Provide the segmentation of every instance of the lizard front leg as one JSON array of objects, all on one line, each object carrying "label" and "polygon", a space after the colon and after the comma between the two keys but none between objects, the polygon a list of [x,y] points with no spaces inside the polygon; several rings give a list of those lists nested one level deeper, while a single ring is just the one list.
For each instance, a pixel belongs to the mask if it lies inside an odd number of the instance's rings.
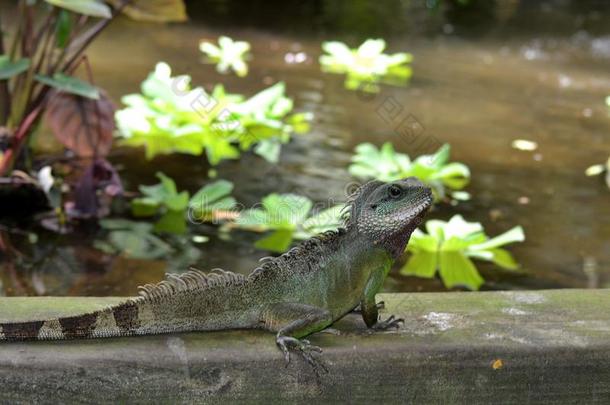
[{"label": "lizard front leg", "polygon": [[290,363],[290,350],[298,350],[304,358],[316,371],[318,367],[325,368],[318,363],[312,355],[312,352],[322,352],[319,347],[311,345],[309,341],[302,338],[312,333],[322,330],[332,323],[332,317],[329,311],[318,307],[297,303],[277,303],[269,306],[263,311],[261,321],[266,329],[277,332],[276,339],[276,343],[284,354],[286,365]]},{"label": "lizard front leg", "polygon": [[367,327],[378,330],[385,330],[391,328],[396,328],[405,321],[400,318],[397,319],[392,315],[387,319],[383,321],[379,321],[379,315],[378,310],[380,307],[375,300],[375,296],[382,286],[385,278],[385,271],[378,271],[373,273],[365,287],[362,298],[361,297],[360,309],[364,321]]}]

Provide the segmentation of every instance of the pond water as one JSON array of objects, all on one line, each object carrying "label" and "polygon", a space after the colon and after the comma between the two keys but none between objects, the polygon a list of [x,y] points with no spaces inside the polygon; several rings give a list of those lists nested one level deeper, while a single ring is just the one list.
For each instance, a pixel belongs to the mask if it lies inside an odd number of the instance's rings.
[{"label": "pond water", "polygon": [[[437,207],[429,216],[446,219],[459,212],[468,220],[482,222],[491,236],[517,225],[524,226],[527,242],[509,247],[522,266],[521,273],[508,273],[483,264],[478,266],[487,282],[484,289],[598,288],[610,286],[610,192],[600,179],[583,175],[588,166],[605,161],[610,153],[610,113],[603,101],[610,91],[610,7],[599,2],[543,2],[507,1],[472,9],[456,7],[432,13],[418,2],[397,1],[379,2],[348,1],[284,2],[203,1],[189,7],[191,21],[185,24],[155,25],[119,20],[91,48],[89,56],[97,84],[106,89],[118,105],[121,95],[134,92],[159,60],[167,61],[177,73],[191,74],[194,83],[210,87],[222,81],[228,91],[249,95],[282,79],[298,110],[316,114],[311,133],[296,137],[282,149],[281,161],[276,167],[249,153],[237,161],[223,162],[218,168],[218,177],[234,181],[236,199],[248,206],[272,191],[301,193],[318,202],[344,200],[346,185],[353,181],[346,169],[355,144],[393,142],[397,149],[412,156],[428,152],[439,142],[452,144],[452,160],[465,163],[472,169],[471,201]],[[258,258],[269,254],[252,247],[258,235],[233,231],[228,239],[219,237],[211,225],[198,225],[195,232],[210,236],[210,242],[181,249],[160,260],[138,260],[104,254],[92,246],[101,233],[94,225],[64,236],[42,232],[34,245],[18,234],[5,234],[3,244],[11,243],[20,252],[3,259],[0,293],[11,295],[133,295],[138,285],[161,280],[166,272],[184,269],[190,264],[202,269],[218,267],[246,274],[257,266]],[[408,51],[414,54],[414,76],[407,87],[382,86],[381,93],[372,96],[344,90],[342,76],[321,73],[318,61],[321,41],[339,39],[355,47],[366,37],[385,37],[392,52]],[[194,191],[207,182],[208,168],[203,157],[173,155],[146,161],[141,150],[116,148],[109,159],[118,166],[126,189],[136,191],[139,184],[156,184],[155,172],[161,170],[177,180],[180,188]],[[218,75],[212,65],[201,64],[197,45],[201,38],[215,39],[220,34],[251,42],[253,56],[247,78]],[[393,271],[385,285],[387,291],[444,291],[441,281],[405,277]],[[419,141],[411,142],[395,130],[406,116],[417,121],[421,127]],[[510,147],[515,138],[536,141],[540,147],[532,153]],[[285,54],[302,52],[308,57],[301,63],[287,63]],[[382,113],[390,105],[400,112],[392,119]]]}]

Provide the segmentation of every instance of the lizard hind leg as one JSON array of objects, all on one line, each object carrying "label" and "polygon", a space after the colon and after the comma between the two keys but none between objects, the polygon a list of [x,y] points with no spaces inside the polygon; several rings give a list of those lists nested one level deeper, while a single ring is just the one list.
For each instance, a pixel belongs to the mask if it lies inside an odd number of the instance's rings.
[{"label": "lizard hind leg", "polygon": [[314,370],[319,375],[319,368],[326,372],[328,371],[325,366],[314,357],[313,353],[320,353],[322,349],[313,345],[307,340],[302,338],[308,335],[321,330],[332,324],[332,317],[329,311],[318,307],[297,303],[276,303],[268,307],[263,313],[263,320],[266,329],[277,332],[276,339],[276,343],[283,353],[287,367],[290,362],[290,351],[297,351]]}]

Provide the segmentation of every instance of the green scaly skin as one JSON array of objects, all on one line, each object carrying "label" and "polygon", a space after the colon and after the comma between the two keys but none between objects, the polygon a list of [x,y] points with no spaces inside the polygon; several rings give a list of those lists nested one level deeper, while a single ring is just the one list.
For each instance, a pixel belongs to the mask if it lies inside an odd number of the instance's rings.
[{"label": "green scaly skin", "polygon": [[0,324],[0,340],[47,340],[110,337],[198,331],[251,328],[265,329],[276,333],[276,342],[289,362],[289,349],[298,350],[309,363],[315,363],[311,353],[320,349],[310,345],[303,337],[326,328],[359,305],[366,326],[377,329],[396,327],[401,320],[392,318],[380,322],[375,296],[379,292],[394,261],[402,254],[412,232],[419,224],[432,202],[431,191],[413,177],[386,184],[375,180],[364,185],[350,198],[344,228],[323,234],[304,242],[281,256],[267,260],[248,276],[219,270],[207,274],[194,270],[180,275],[169,275],[167,280],[155,285],[143,286],[139,297],[135,297],[122,304],[91,313],[56,319]]}]

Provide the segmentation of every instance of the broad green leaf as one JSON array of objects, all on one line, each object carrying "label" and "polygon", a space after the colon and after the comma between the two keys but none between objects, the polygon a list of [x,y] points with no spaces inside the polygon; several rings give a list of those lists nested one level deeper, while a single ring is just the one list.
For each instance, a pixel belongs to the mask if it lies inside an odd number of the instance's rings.
[{"label": "broad green leaf", "polygon": [[492,261],[497,265],[507,270],[518,270],[520,266],[514,258],[511,253],[504,249],[498,248],[489,250],[493,255]]},{"label": "broad green leaf", "polygon": [[97,88],[77,78],[59,73],[56,73],[52,78],[50,77],[38,74],[35,77],[37,81],[61,91],[97,100],[101,97]]},{"label": "broad green leaf", "polygon": [[273,193],[262,199],[262,204],[267,213],[270,224],[276,227],[281,227],[294,228],[297,224],[302,222],[307,216],[312,206],[312,201],[305,197],[293,194],[277,194]]},{"label": "broad green leaf", "polygon": [[241,104],[232,109],[243,115],[252,114],[258,111],[265,111],[271,108],[276,101],[281,97],[283,97],[285,90],[285,86],[283,82],[279,82],[268,88],[263,90]]},{"label": "broad green leaf", "polygon": [[[169,177],[158,171],[157,176],[161,182],[153,186],[139,185],[140,192],[146,196],[144,203],[151,205],[155,202],[160,206],[164,205],[167,209],[175,211],[183,211],[187,208],[189,200],[189,193],[185,191],[178,193],[175,182]],[[136,205],[142,205],[142,200],[135,200]],[[139,206],[138,209],[142,209],[144,207]],[[133,204],[131,209],[134,209]]]},{"label": "broad green leaf", "polygon": [[436,272],[438,263],[437,260],[438,256],[438,252],[423,251],[412,254],[405,265],[401,268],[400,273],[405,275],[416,276],[426,278],[433,278]]},{"label": "broad green leaf", "polygon": [[261,156],[266,160],[271,163],[278,163],[281,149],[281,143],[276,139],[264,139],[257,144],[254,150],[255,153]]},{"label": "broad green leaf", "polygon": [[412,235],[407,248],[409,251],[417,253],[418,252],[435,252],[440,249],[439,240],[432,236],[421,233],[415,233],[415,231]]},{"label": "broad green leaf", "polygon": [[382,39],[368,39],[357,49],[358,56],[365,58],[373,58],[377,57],[382,54],[383,50],[385,49],[386,45],[385,41]]},{"label": "broad green leaf", "polygon": [[110,7],[101,1],[93,0],[44,0],[48,3],[54,6],[72,11],[81,14],[94,17],[107,18],[111,18],[112,15]]},{"label": "broad green leaf", "polygon": [[427,233],[432,237],[438,240],[444,239],[444,228],[448,223],[445,221],[431,219],[431,220],[426,221],[425,226]]},{"label": "broad green leaf", "polygon": [[196,192],[189,202],[189,207],[193,210],[192,214],[196,218],[201,219],[205,219],[205,217],[211,215],[212,212],[220,210],[230,210],[235,206],[236,201],[233,197],[229,196],[233,189],[233,183],[225,180],[218,180],[214,182],[206,185]]},{"label": "broad green leaf", "polygon": [[461,215],[455,215],[449,220],[444,228],[444,232],[445,238],[449,239],[453,237],[463,238],[475,233],[482,232],[484,227],[479,223],[473,222],[469,222],[465,221]]},{"label": "broad green leaf", "polygon": [[344,209],[344,205],[338,205],[326,209],[306,219],[302,224],[302,228],[306,231],[307,237],[311,236],[330,230],[336,229],[343,225],[343,221],[341,217],[342,210]]},{"label": "broad green leaf", "polygon": [[249,229],[254,229],[262,231],[266,230],[271,228],[271,221],[268,220],[267,212],[263,209],[257,208],[253,208],[241,212],[239,216],[235,222],[239,227]]},{"label": "broad green leaf", "polygon": [[147,217],[156,216],[157,212],[160,207],[160,202],[155,199],[146,197],[144,198],[136,198],[131,201],[131,208],[132,214],[136,217]]},{"label": "broad green leaf", "polygon": [[5,80],[17,75],[27,70],[30,66],[30,59],[24,58],[15,61],[11,61],[9,55],[0,55],[0,80]]},{"label": "broad green leaf", "polygon": [[95,246],[111,253],[109,250],[122,253],[129,257],[147,259],[154,259],[162,257],[166,255],[172,251],[171,246],[152,234],[153,228],[152,224],[144,222],[138,222],[121,219],[104,219],[99,221],[101,227],[110,231],[108,235],[107,242],[103,241],[96,241]]},{"label": "broad green leaf", "polygon": [[185,214],[184,210],[178,210],[178,211],[170,209],[163,214],[159,220],[155,223],[154,227],[154,231],[158,233],[168,233],[180,235],[186,233],[187,228],[186,223]]},{"label": "broad green leaf", "polygon": [[484,282],[471,260],[462,253],[454,251],[441,252],[439,262],[440,266],[440,275],[443,282],[447,288],[460,287],[465,287],[471,290],[478,290]]},{"label": "broad green leaf", "polygon": [[286,251],[292,243],[292,239],[293,231],[289,230],[277,230],[265,237],[259,240],[255,244],[255,246],[260,249],[280,253]]},{"label": "broad green leaf", "polygon": [[469,250],[475,251],[478,250],[487,250],[499,247],[510,243],[517,242],[523,242],[525,239],[525,235],[522,226],[517,226],[500,235],[479,244],[469,246]]}]

